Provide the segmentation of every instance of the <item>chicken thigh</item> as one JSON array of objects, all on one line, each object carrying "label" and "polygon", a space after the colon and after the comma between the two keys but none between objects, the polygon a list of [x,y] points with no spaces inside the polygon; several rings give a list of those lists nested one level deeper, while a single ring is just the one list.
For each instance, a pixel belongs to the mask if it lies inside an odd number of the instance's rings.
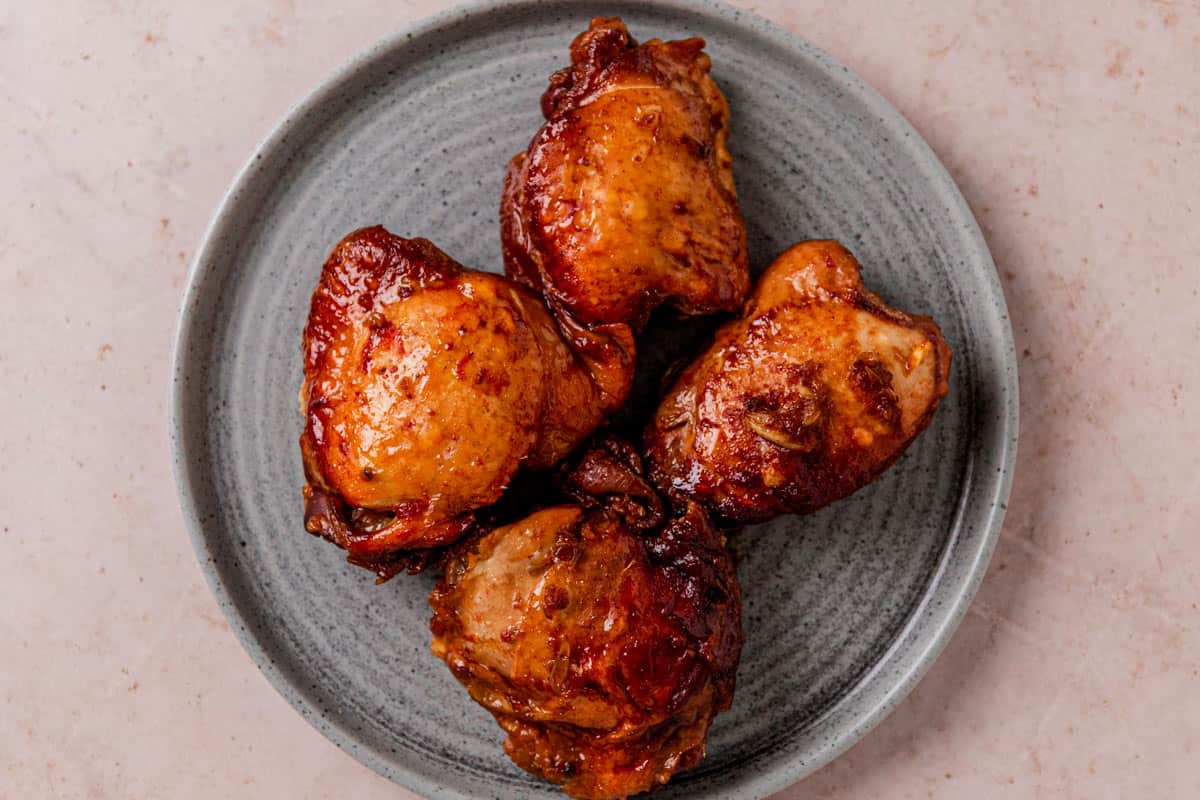
[{"label": "chicken thigh", "polygon": [[540,297],[500,275],[467,270],[426,240],[398,238],[379,226],[353,232],[337,245],[325,264],[313,297],[304,339],[305,378],[301,395],[306,424],[300,441],[307,480],[306,527],[345,548],[356,563],[376,567],[385,554],[401,549],[430,547],[456,539],[472,524],[474,511],[496,500],[520,468],[549,468],[592,432],[614,405],[611,397],[562,339]]},{"label": "chicken thigh", "polygon": [[798,243],[780,256],[759,280],[741,317],[719,329],[709,350],[693,360],[668,391],[646,431],[644,440],[651,478],[669,496],[697,501],[722,519],[738,522],[761,521],[786,512],[810,513],[861,488],[888,467],[928,424],[947,389],[951,352],[934,320],[893,309],[862,285],[859,264],[847,250],[833,240]]},{"label": "chicken thigh", "polygon": [[745,227],[737,204],[726,137],[729,112],[725,98],[709,75],[710,61],[701,38],[665,42],[655,39],[638,46],[620,18],[597,18],[571,45],[571,65],[555,73],[541,101],[546,121],[527,149],[510,162],[501,205],[502,240],[507,274],[544,293],[565,329],[586,343],[587,333],[623,326],[638,332],[656,306],[666,303],[689,315],[735,310],[741,306],[749,286]]},{"label": "chicken thigh", "polygon": [[[577,798],[621,798],[653,788],[701,760],[712,717],[730,706],[741,647],[740,592],[730,555],[721,536],[698,505],[684,504],[682,513],[664,523],[657,499],[643,494],[650,489],[608,451],[583,459],[582,475],[569,481],[578,491],[597,493],[579,503],[548,508],[452,548],[444,578],[431,594],[433,651],[508,733],[504,749],[517,765],[556,784]],[[628,504],[614,499],[633,489]]]}]

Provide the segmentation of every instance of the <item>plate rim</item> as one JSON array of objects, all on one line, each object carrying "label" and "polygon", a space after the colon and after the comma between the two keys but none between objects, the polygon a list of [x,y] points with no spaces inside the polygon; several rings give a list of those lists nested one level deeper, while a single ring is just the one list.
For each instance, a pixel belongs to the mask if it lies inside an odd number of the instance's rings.
[{"label": "plate rim", "polygon": [[[763,16],[713,0],[644,0],[647,10],[682,13],[745,28],[781,47],[838,72],[842,86],[876,114],[878,122],[903,136],[951,206],[952,216],[965,222],[963,234],[983,261],[983,288],[998,317],[1001,384],[996,448],[998,473],[982,520],[986,529],[972,551],[958,555],[962,573],[955,586],[942,586],[955,540],[948,542],[928,580],[924,594],[879,660],[857,678],[851,690],[812,721],[812,725],[841,706],[842,700],[876,678],[876,674],[920,622],[933,623],[931,632],[915,645],[901,676],[890,680],[874,703],[852,715],[854,719],[814,746],[813,757],[803,760],[795,756],[768,770],[745,775],[739,784],[739,795],[757,800],[791,786],[840,756],[889,715],[923,678],[955,633],[982,582],[999,536],[1011,492],[1019,434],[1019,378],[1011,319],[994,261],[976,218],[943,163],[907,118],[861,77],[813,43]],[[464,24],[480,14],[538,6],[538,0],[469,0],[405,24],[347,59],[289,107],[260,140],[228,186],[207,225],[188,270],[173,335],[167,408],[169,443],[178,500],[193,549],[207,583],[238,642],[275,690],[320,734],[376,773],[432,800],[468,800],[471,796],[432,781],[406,765],[388,762],[373,751],[361,749],[353,732],[336,720],[317,717],[315,708],[275,663],[247,625],[216,568],[193,487],[186,442],[188,393],[187,364],[196,330],[202,279],[211,269],[215,249],[244,189],[253,183],[257,164],[284,144],[292,129],[335,96],[335,91],[369,65],[395,50],[415,46],[420,38],[452,24]],[[940,615],[927,619],[930,601],[939,587],[949,593],[939,604]]]}]

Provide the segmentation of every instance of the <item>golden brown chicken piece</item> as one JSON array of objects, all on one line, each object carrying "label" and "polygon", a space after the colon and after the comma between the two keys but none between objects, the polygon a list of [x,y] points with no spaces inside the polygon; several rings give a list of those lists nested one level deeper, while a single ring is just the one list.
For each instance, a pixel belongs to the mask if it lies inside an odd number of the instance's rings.
[{"label": "golden brown chicken piece", "polygon": [[745,226],[738,208],[727,143],[728,104],[709,74],[711,63],[700,38],[666,42],[655,39],[638,46],[620,18],[597,18],[571,45],[571,66],[554,73],[541,103],[547,121],[526,150],[510,162],[501,207],[502,241],[508,275],[542,291],[568,332],[577,325],[602,331],[617,325],[639,331],[654,307],[667,302],[688,315],[738,310],[749,287]]},{"label": "golden brown chicken piece", "polygon": [[[641,480],[627,475],[609,453],[601,453],[599,460],[579,468],[590,473],[578,482],[600,495],[585,505],[552,506],[455,548],[443,580],[431,594],[433,651],[508,733],[504,748],[517,765],[556,784],[577,798],[622,798],[654,788],[702,759],[711,718],[730,706],[742,641],[739,585],[722,537],[699,506],[687,503],[682,514],[662,524],[655,497],[642,512],[627,514],[613,500]],[[614,481],[605,488],[604,474]]]},{"label": "golden brown chicken piece", "polygon": [[474,511],[496,500],[520,467],[538,469],[553,466],[596,427],[614,402],[567,346],[539,296],[499,275],[467,270],[426,240],[397,238],[379,226],[354,232],[337,245],[325,264],[313,298],[304,337],[305,377],[301,398],[307,421],[300,441],[306,473],[306,526],[348,550],[354,562],[376,567],[384,554],[401,549],[429,547],[456,539],[471,525]]},{"label": "golden brown chicken piece", "polygon": [[723,518],[738,522],[761,521],[785,512],[809,513],[859,489],[885,470],[927,425],[947,389],[951,352],[934,320],[892,309],[862,285],[858,263],[847,250],[833,240],[798,243],[780,256],[759,280],[742,316],[719,330],[711,347],[688,366],[666,395],[646,431],[645,444],[652,480],[668,495],[698,501]]}]

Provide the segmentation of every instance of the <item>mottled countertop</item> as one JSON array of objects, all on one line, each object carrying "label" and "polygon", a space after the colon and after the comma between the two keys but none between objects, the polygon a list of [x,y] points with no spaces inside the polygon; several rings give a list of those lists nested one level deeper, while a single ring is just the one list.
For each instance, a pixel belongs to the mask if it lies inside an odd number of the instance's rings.
[{"label": "mottled countertop", "polygon": [[[1200,7],[1193,0],[1120,3],[889,2],[740,2],[814,41],[860,73],[911,120],[952,172],[981,222],[1008,297],[1020,361],[1022,432],[1012,503],[992,565],[968,617],[941,659],[906,702],[847,755],[778,798],[1200,798],[1200,357]],[[171,336],[185,273],[203,228],[241,162],[279,116],[336,65],[383,34],[443,5],[435,0],[168,3],[115,1],[0,4],[0,537],[0,798],[410,798],[326,741],[276,694],[239,646],[210,595],[185,534],[169,466],[165,409]]]}]

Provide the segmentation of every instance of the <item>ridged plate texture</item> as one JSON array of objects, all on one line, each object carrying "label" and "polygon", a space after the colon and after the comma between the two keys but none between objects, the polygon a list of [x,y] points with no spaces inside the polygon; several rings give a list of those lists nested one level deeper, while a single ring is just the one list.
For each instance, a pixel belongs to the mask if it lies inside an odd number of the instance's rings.
[{"label": "ridged plate texture", "polygon": [[469,267],[499,271],[498,201],[505,162],[528,142],[540,124],[538,100],[550,72],[566,63],[568,44],[594,14],[622,14],[637,38],[703,36],[731,108],[735,175],[756,272],[794,240],[840,238],[864,264],[867,283],[895,306],[936,317],[954,350],[951,389],[932,426],[882,480],[813,517],[788,517],[745,531],[735,542],[744,594],[746,642],[733,710],[717,718],[703,765],[672,782],[661,798],[763,797],[814,770],[853,743],[904,696],[940,650],[965,609],[984,570],[1003,515],[1015,452],[1017,387],[1010,326],[992,262],[973,218],[949,176],[914,130],[872,90],[817,48],[743,11],[683,0],[651,3],[491,3],[456,9],[394,35],[351,62],[289,113],[249,162],[217,212],[192,270],[176,341],[172,435],[182,502],[201,562],[238,636],[273,683],[315,727],[369,766],[429,797],[550,798],[560,793],[512,766],[501,752],[501,732],[428,651],[428,576],[401,576],[381,587],[302,527],[299,431],[300,340],[309,298],[324,257],[342,234],[378,222],[400,235],[427,237]]}]

